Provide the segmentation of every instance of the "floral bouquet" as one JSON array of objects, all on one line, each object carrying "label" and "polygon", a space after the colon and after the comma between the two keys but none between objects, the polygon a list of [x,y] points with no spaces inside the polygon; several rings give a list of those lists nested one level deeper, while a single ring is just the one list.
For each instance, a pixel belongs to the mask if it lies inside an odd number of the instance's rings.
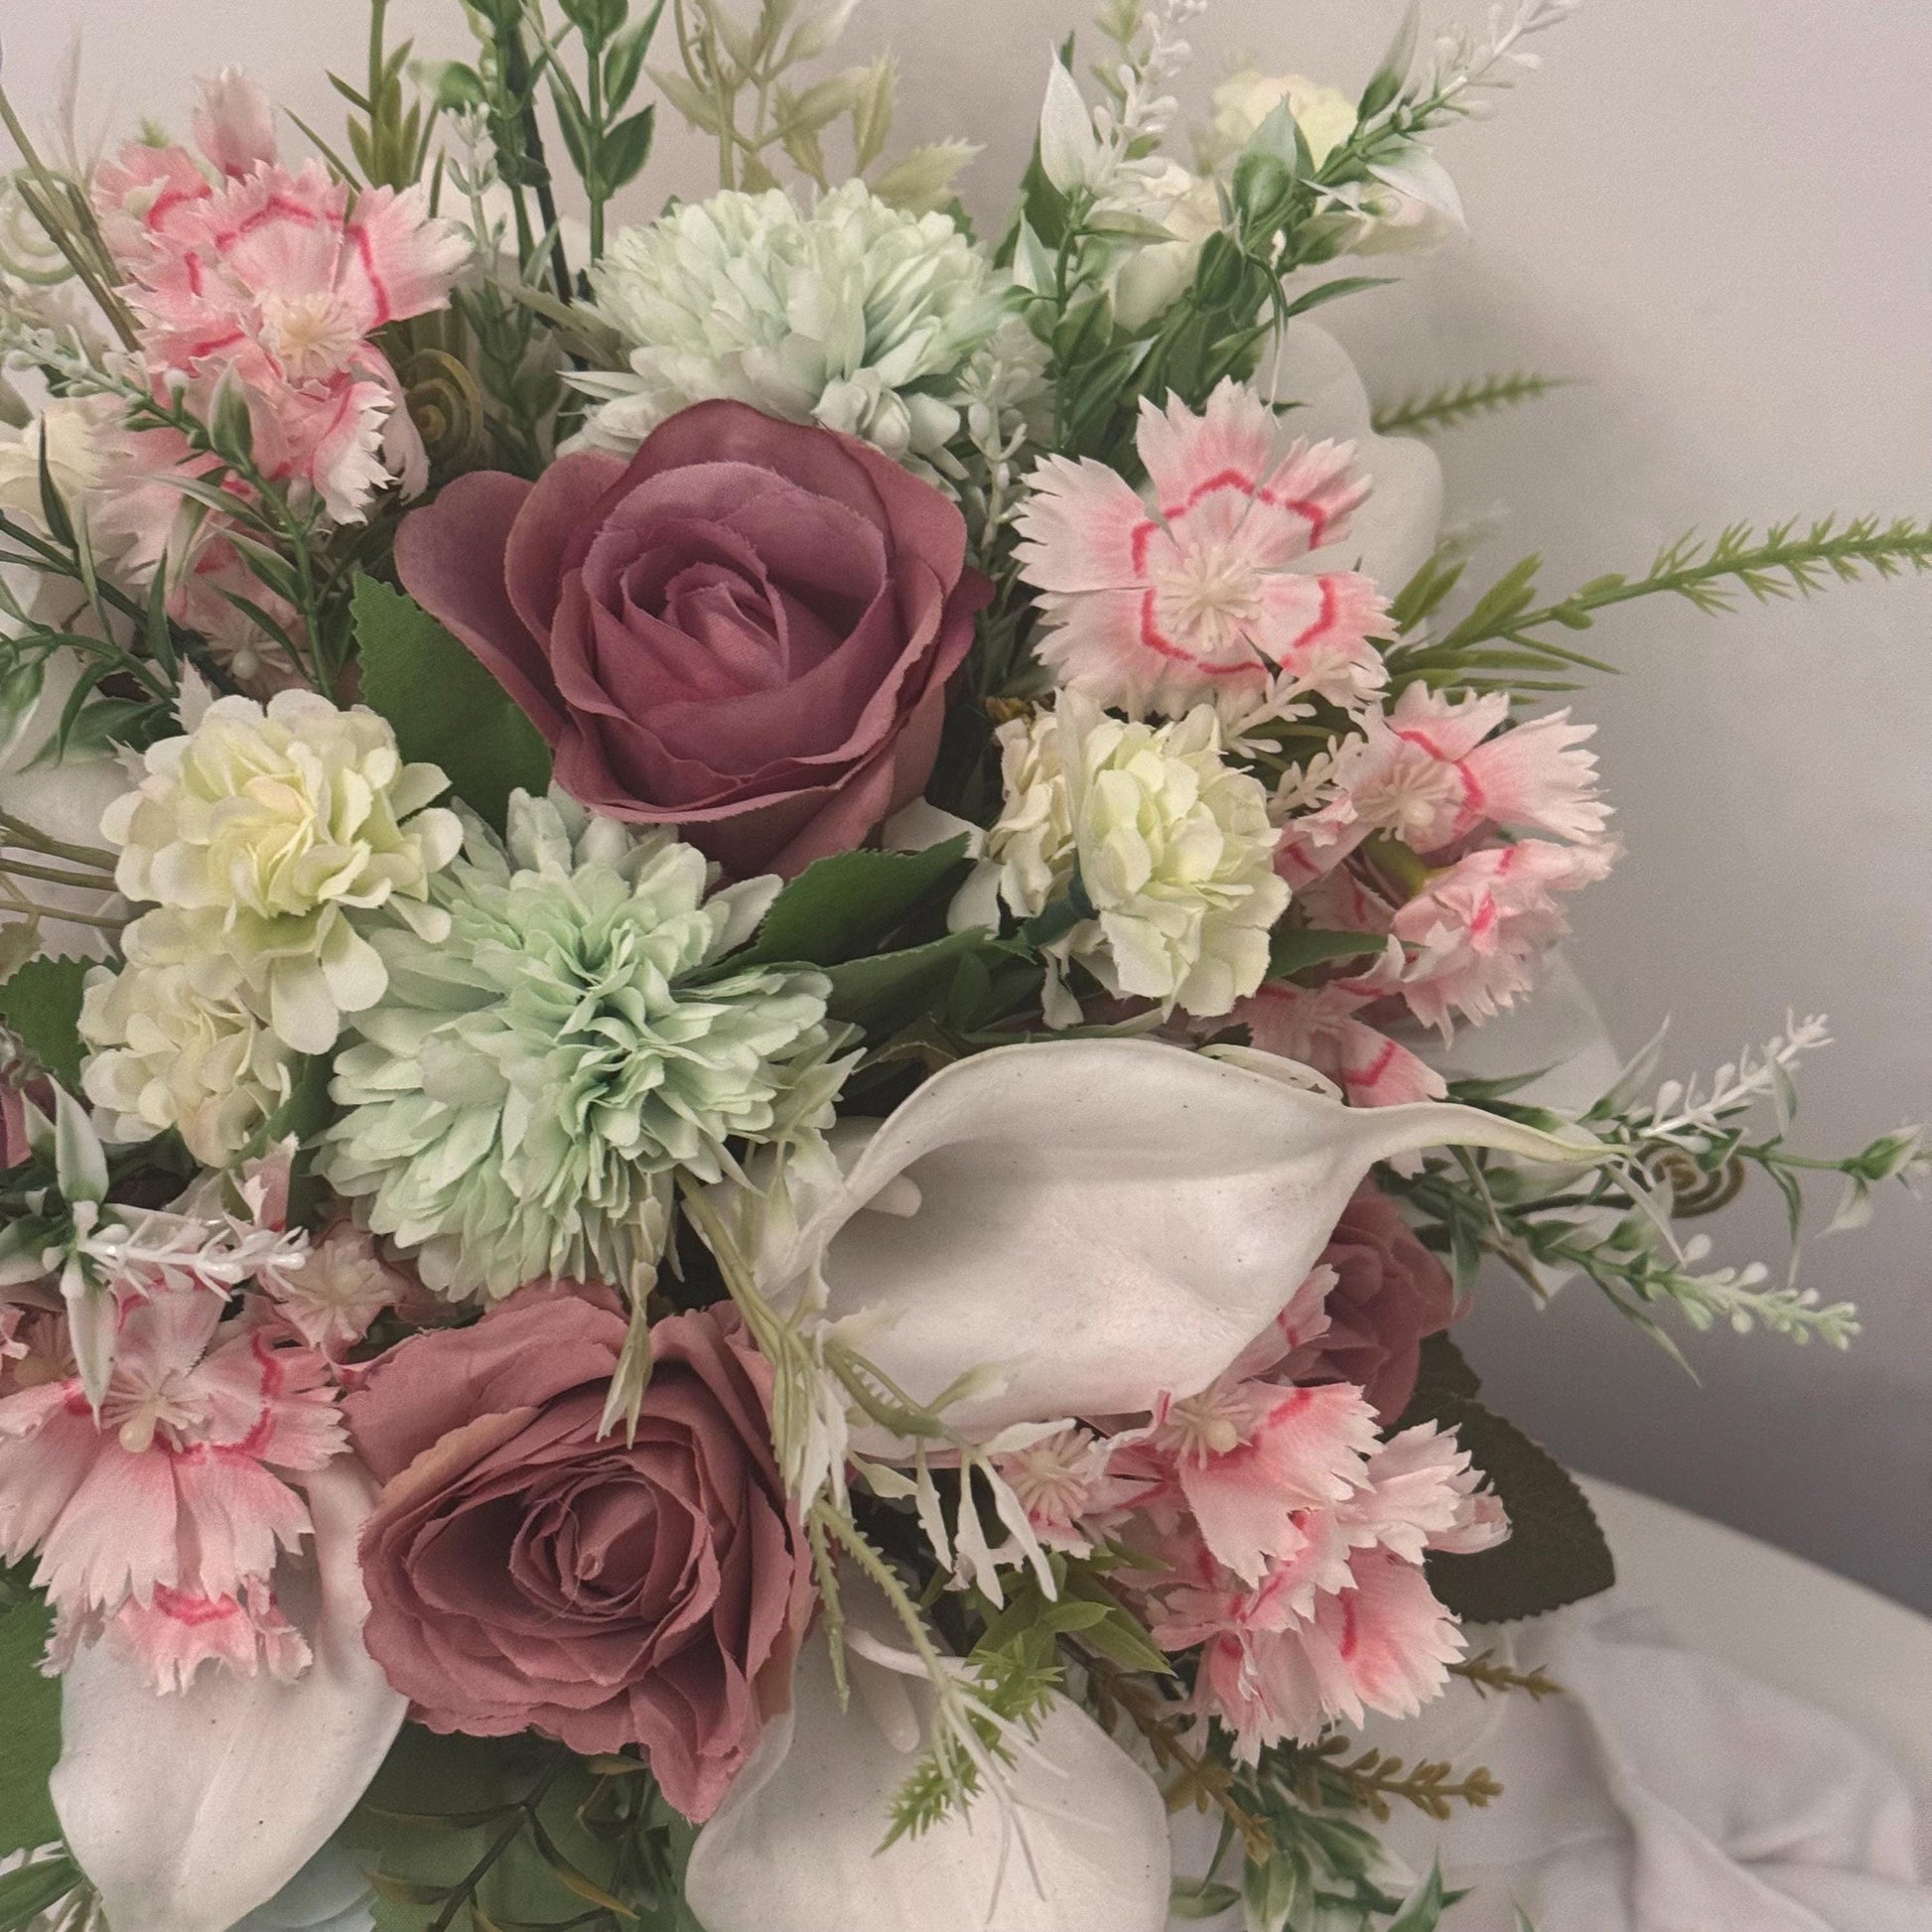
[{"label": "floral bouquet", "polygon": [[[1813,1021],[1691,1086],[1580,1051],[1467,1045],[1533,992],[1575,894],[1614,862],[1587,730],[1562,708],[1597,613],[1665,593],[1709,607],[1927,564],[1932,529],[1868,518],[1726,532],[1550,599],[1529,559],[1469,595],[1476,536],[1444,532],[1436,431],[1548,386],[1519,374],[1377,406],[1311,315],[1461,219],[1430,136],[1507,84],[1576,0],[1523,0],[1418,58],[1413,25],[1359,92],[1240,71],[1186,148],[1170,91],[1199,0],[1109,0],[1096,67],[1061,49],[1011,218],[978,232],[952,190],[966,145],[895,146],[892,62],[824,70],[852,1],[464,0],[472,60],[414,63],[378,1],[341,139],[278,117],[238,71],[207,81],[188,146],[155,132],[105,158],[0,104],[21,160],[5,182],[0,387],[0,1928],[659,1928],[679,1932],[1156,1932],[1177,1920],[1429,1932],[1455,1896],[1383,1846],[1383,1820],[1508,1801],[1484,1767],[1418,1756],[1400,1726],[1459,1676],[1494,1696],[1559,1694],[1484,1631],[1606,1587],[1612,1561],[1576,1485],[1480,1397],[1449,1334],[1490,1256],[1541,1294],[1582,1276],[1668,1345],[1672,1318],[1846,1343],[1853,1312],[1673,1231],[1757,1173],[1798,1208],[1808,1173],[1843,1176],[1842,1224],[1922,1159],[1909,1129],[1838,1161],[1791,1148],[1792,1064],[1825,1036]],[[655,93],[717,144],[721,190],[630,227],[611,215],[649,165]],[[1588,1002],[1556,967],[1557,1019]]]}]

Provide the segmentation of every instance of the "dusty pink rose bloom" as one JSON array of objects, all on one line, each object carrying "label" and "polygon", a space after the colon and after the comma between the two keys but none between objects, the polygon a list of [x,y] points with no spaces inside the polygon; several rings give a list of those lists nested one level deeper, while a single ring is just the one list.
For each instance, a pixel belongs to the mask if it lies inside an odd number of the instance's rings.
[{"label": "dusty pink rose bloom", "polygon": [[597,1429],[626,1327],[611,1299],[543,1285],[523,1290],[472,1327],[421,1335],[400,1345],[345,1404],[356,1445],[384,1487],[362,1537],[362,1568],[372,1606],[364,1635],[369,1650],[430,1728],[494,1736],[534,1727],[587,1754],[641,1744],[670,1804],[694,1820],[711,1815],[748,1757],[765,1719],[788,1704],[790,1672],[810,1606],[809,1556],[783,1493],[769,1442],[770,1372],[730,1313],[696,1312],[667,1317],[652,1329],[654,1364],[633,1447]]},{"label": "dusty pink rose bloom", "polygon": [[499,472],[464,476],[402,525],[395,554],[403,585],[498,677],[553,747],[556,781],[587,806],[624,820],[669,824],[735,874],[795,873],[815,859],[859,846],[888,815],[919,796],[937,755],[947,682],[964,658],[989,586],[965,565],[965,523],[951,500],[866,445],[819,427],[776,422],[738,402],[699,403],[659,426],[630,462],[589,451],[561,459],[535,484]]},{"label": "dusty pink rose bloom", "polygon": [[1442,1261],[1420,1242],[1395,1205],[1370,1182],[1364,1182],[1342,1214],[1319,1261],[1338,1278],[1323,1304],[1329,1326],[1295,1369],[1298,1382],[1328,1376],[1359,1385],[1384,1425],[1392,1423],[1408,1405],[1418,1375],[1421,1340],[1449,1328],[1456,1313],[1453,1284]]}]

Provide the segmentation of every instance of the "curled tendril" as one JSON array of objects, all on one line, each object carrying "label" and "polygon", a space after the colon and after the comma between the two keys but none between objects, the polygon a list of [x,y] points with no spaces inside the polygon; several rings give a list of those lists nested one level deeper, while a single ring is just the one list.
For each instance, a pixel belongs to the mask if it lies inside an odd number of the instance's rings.
[{"label": "curled tendril", "polygon": [[398,372],[409,412],[421,435],[433,466],[441,470],[462,464],[475,452],[483,436],[484,420],[483,394],[476,377],[460,359],[442,350],[425,348],[409,356]]},{"label": "curled tendril", "polygon": [[1650,1158],[1645,1167],[1652,1179],[1671,1188],[1673,1217],[1687,1219],[1715,1212],[1736,1197],[1745,1182],[1746,1173],[1744,1163],[1733,1155],[1715,1170],[1705,1170],[1689,1154],[1677,1149],[1664,1149]]},{"label": "curled tendril", "polygon": [[32,288],[53,288],[74,279],[73,270],[29,207],[19,188],[17,175],[0,177],[0,273]]}]

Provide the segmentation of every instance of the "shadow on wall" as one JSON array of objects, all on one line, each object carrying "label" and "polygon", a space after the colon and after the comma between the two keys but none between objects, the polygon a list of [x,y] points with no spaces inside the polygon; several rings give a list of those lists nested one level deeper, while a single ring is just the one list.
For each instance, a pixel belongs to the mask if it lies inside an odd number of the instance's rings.
[{"label": "shadow on wall", "polygon": [[[1845,1043],[1809,1062],[1796,1141],[1846,1153],[1898,1123],[1925,1040],[1921,1001],[1883,919],[1901,918],[1878,881],[1841,877],[1813,823],[1805,846],[1762,815],[1817,810],[1822,785],[1796,722],[1807,718],[1824,743],[1856,742],[1882,713],[1892,668],[1912,663],[1913,592],[1845,590],[1834,603],[1707,619],[1684,605],[1646,603],[1599,625],[1583,646],[1627,669],[1627,679],[1590,676],[1577,709],[1598,723],[1605,786],[1626,849],[1619,871],[1578,904],[1573,956],[1626,1051],[1642,1043],[1674,1009],[1664,1070],[1707,1072],[1804,1010],[1841,1006]],[[1926,1206],[1893,1194],[1882,1201],[1877,1227],[1813,1242],[1804,1276],[1828,1298],[1861,1301],[1866,1331],[1845,1355],[1758,1332],[1701,1335],[1673,1322],[1696,1380],[1585,1282],[1539,1309],[1520,1282],[1497,1269],[1460,1335],[1497,1404],[1573,1464],[1727,1522],[1932,1613],[1932,1247]],[[1584,384],[1442,438],[1451,522],[1496,519],[1471,577],[1484,583],[1530,550],[1554,594],[1613,567],[1635,573],[1665,540],[1728,510],[1774,512],[1817,500],[1812,494],[1738,504],[1714,425],[1659,394],[1658,370],[1490,238],[1414,266],[1402,287],[1323,316],[1381,399],[1512,366],[1589,376]],[[1721,1263],[1784,1254],[1784,1214],[1767,1183],[1699,1226]],[[1831,891],[1847,896],[1842,938],[1792,934],[1793,907]],[[1842,829],[1868,844],[1867,869],[1896,864],[1899,820]],[[1816,1188],[1808,1230],[1830,1220],[1837,1183]],[[1750,769],[1733,743],[1740,724],[1755,726]],[[1921,1010],[1917,1026],[1894,1033],[1893,1005]],[[1844,638],[1870,645],[1867,661],[1847,666]],[[1887,1040],[1904,1040],[1904,1064],[1888,1059]]]}]

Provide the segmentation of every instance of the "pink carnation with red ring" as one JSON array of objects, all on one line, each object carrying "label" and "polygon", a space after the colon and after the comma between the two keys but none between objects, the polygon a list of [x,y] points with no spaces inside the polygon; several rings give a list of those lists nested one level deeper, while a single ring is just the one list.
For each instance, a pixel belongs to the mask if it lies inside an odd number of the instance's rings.
[{"label": "pink carnation with red ring", "polygon": [[1352,709],[1371,700],[1387,679],[1383,660],[1367,639],[1387,632],[1386,608],[1374,585],[1356,572],[1316,573],[1298,567],[1311,553],[1342,538],[1369,485],[1348,444],[1284,442],[1274,412],[1253,392],[1229,381],[1219,387],[1198,416],[1176,400],[1164,410],[1144,401],[1137,440],[1154,507],[1113,470],[1090,459],[1048,458],[1038,466],[1018,522],[1022,576],[1038,591],[1046,624],[1037,653],[1059,683],[1133,715],[1178,716],[1206,701],[1232,720],[1308,692]]},{"label": "pink carnation with red ring", "polygon": [[288,1477],[319,1470],[347,1448],[327,1361],[240,1316],[224,1318],[225,1297],[186,1284],[126,1303],[119,1315],[112,1376],[96,1413],[75,1374],[20,1386],[0,1400],[0,1557],[11,1564],[39,1551],[35,1579],[58,1615],[52,1655],[58,1665],[103,1634],[130,1649],[159,1689],[183,1687],[207,1660],[295,1675],[307,1664],[307,1649],[274,1603],[271,1579],[281,1554],[297,1550],[312,1528],[307,1505]]},{"label": "pink carnation with red ring", "polygon": [[190,405],[206,417],[223,376],[239,381],[249,413],[254,462],[268,479],[314,490],[337,523],[361,521],[374,494],[397,481],[411,494],[427,485],[427,459],[392,366],[372,339],[381,327],[441,308],[471,249],[460,229],[431,216],[423,189],[352,191],[314,160],[295,172],[277,162],[267,100],[236,74],[209,85],[196,132],[218,177],[211,181],[185,150],[132,147],[96,173],[92,189],[104,235],[129,279],[124,295],[141,322],[141,347],[156,381],[184,385]]}]

